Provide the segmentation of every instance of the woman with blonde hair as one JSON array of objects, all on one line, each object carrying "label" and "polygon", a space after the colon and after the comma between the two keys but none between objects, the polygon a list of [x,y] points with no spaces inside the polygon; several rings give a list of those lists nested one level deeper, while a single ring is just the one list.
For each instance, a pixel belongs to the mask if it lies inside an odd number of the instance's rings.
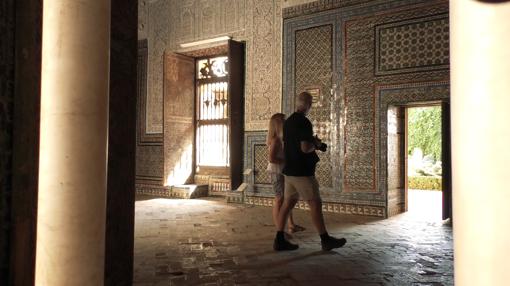
[{"label": "woman with blonde hair", "polygon": [[[266,143],[269,149],[268,165],[267,170],[270,176],[275,196],[272,213],[274,223],[277,225],[277,221],[281,206],[284,200],[284,178],[282,171],[285,163],[284,158],[283,127],[285,119],[285,115],[281,113],[276,113],[271,118],[269,122],[268,133]],[[292,213],[290,211],[288,221],[288,231],[292,233],[305,230],[305,228],[294,223]]]}]

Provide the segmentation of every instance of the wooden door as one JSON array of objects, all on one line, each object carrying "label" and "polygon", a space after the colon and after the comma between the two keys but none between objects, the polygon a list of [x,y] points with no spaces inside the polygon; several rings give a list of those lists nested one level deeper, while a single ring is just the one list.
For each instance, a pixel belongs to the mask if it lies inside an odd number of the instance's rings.
[{"label": "wooden door", "polygon": [[230,168],[231,189],[233,190],[237,189],[243,180],[243,166],[244,110],[244,81],[245,77],[244,73],[245,69],[245,47],[244,43],[229,40],[228,45],[229,75],[229,83],[228,85],[230,97]]},{"label": "wooden door", "polygon": [[164,118],[163,122],[164,138],[163,146],[164,152],[164,184],[167,186],[184,184],[192,182],[193,175],[194,155],[194,121],[195,79],[195,62],[194,58],[172,53],[166,53],[164,57],[164,99],[163,110]]}]

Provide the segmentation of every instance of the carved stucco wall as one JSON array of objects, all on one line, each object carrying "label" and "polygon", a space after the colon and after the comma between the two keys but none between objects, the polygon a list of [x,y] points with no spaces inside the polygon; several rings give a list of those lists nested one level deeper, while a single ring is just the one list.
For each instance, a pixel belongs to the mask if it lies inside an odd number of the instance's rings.
[{"label": "carved stucco wall", "polygon": [[[147,88],[145,97],[139,99],[141,103],[139,112],[144,114],[139,125],[139,138],[144,136],[154,138],[163,133],[163,56],[165,51],[192,54],[189,50],[182,50],[179,44],[226,35],[231,36],[234,40],[246,42],[245,120],[245,130],[266,130],[267,121],[272,114],[281,111],[282,13],[282,0],[139,0],[139,39],[146,39],[148,47],[148,59],[146,75]],[[161,165],[163,153],[162,148],[153,140],[151,146],[143,145],[137,148],[137,183],[157,185],[157,177],[162,176]],[[203,49],[211,46],[200,46],[196,49]]]},{"label": "carved stucco wall", "polygon": [[266,0],[262,1],[248,0],[161,0],[157,1],[141,0],[139,7],[139,39],[147,38],[149,50],[148,77],[147,110],[146,125],[148,133],[162,133],[162,127],[163,66],[162,61],[164,50],[177,52],[181,51],[179,44],[226,35],[231,36],[234,40],[246,42],[247,54],[245,96],[245,130],[261,130],[266,129],[267,120],[272,114],[281,111],[281,35],[282,29],[281,0]]}]

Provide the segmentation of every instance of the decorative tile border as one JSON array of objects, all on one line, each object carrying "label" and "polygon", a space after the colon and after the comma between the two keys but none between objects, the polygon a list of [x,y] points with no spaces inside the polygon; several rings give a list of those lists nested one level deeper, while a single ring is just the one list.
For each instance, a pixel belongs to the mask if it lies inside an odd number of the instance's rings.
[{"label": "decorative tile border", "polygon": [[[349,204],[334,202],[323,202],[323,206],[322,208],[324,212],[338,213],[343,214],[360,215],[382,217],[386,217],[386,206],[373,206],[367,205]],[[272,207],[274,202],[274,198],[270,197],[264,197],[248,196],[244,199],[246,204]],[[309,210],[309,207],[307,203],[303,201],[299,201],[294,208]]]},{"label": "decorative tile border", "polygon": [[365,3],[371,2],[371,0],[319,0],[317,1],[308,3],[294,6],[290,7],[284,8],[282,13],[284,19],[286,19],[301,16],[319,12],[332,9],[345,7],[355,5],[362,5]]},{"label": "decorative tile border", "polygon": [[136,194],[141,195],[147,195],[161,197],[169,197],[169,189],[162,186],[147,185],[143,184],[138,184],[137,182],[136,187]]},{"label": "decorative tile border", "polygon": [[242,191],[230,191],[232,192],[227,192],[225,197],[227,203],[235,203],[244,204],[245,201],[244,196],[244,192]]},{"label": "decorative tile border", "polygon": [[147,76],[148,54],[148,46],[147,39],[138,40],[138,65],[137,80],[138,84],[137,109],[137,142],[138,146],[156,145],[161,147],[163,144],[163,133],[148,133],[146,128],[147,124]]},{"label": "decorative tile border", "polygon": [[146,185],[136,184],[136,194],[141,195],[147,195],[159,197],[174,198],[186,199],[190,199],[208,196],[208,187],[205,185],[201,186],[197,186],[194,190],[190,190],[189,188],[185,187],[180,187],[176,186],[172,187],[158,187],[150,185]]},{"label": "decorative tile border", "polygon": [[265,131],[257,131],[253,132],[245,132],[245,136],[244,141],[245,142],[244,149],[244,170],[249,169],[253,170],[249,176],[244,176],[245,183],[252,184],[255,186],[261,185],[254,182],[256,182],[255,178],[256,174],[255,169],[256,171],[255,160],[255,155],[256,146],[265,145],[266,136],[267,132]]}]

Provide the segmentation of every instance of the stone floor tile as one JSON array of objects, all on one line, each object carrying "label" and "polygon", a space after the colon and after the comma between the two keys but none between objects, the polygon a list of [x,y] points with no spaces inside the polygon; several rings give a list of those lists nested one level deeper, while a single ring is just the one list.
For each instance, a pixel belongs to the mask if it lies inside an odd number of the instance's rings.
[{"label": "stone floor tile", "polygon": [[300,250],[289,252],[273,252],[272,247],[274,232],[270,208],[235,204],[226,204],[222,198],[207,198],[198,200],[158,199],[143,197],[136,201],[134,265],[134,285],[140,286],[155,285],[453,285],[453,248],[451,227],[437,220],[424,219],[410,214],[405,214],[383,220],[377,218],[325,213],[325,218],[330,235],[347,238],[348,242],[344,248],[328,252],[320,250],[320,240],[314,229],[307,211],[294,210],[295,221],[306,227],[306,231],[294,234],[292,240],[300,245]]}]

